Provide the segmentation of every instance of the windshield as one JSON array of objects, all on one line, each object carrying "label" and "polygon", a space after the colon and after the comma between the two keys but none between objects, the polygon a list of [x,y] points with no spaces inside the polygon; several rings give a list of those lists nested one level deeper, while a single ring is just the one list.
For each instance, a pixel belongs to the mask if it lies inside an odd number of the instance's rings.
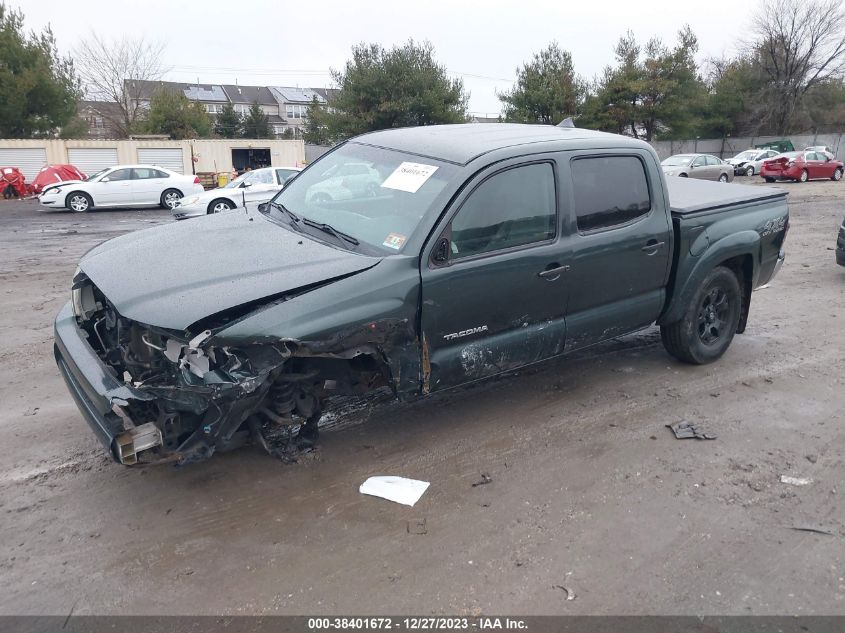
[{"label": "windshield", "polygon": [[[303,219],[296,227],[322,239],[328,237],[328,231],[321,231],[312,224],[329,224],[331,228],[383,253],[399,253],[415,231],[434,200],[458,170],[454,165],[397,151],[372,147],[355,143],[348,143],[325,155],[290,182],[272,201]],[[333,239],[340,246],[348,248],[351,242]],[[281,213],[271,206],[271,213]]]},{"label": "windshield", "polygon": [[87,176],[86,181],[92,181],[103,175],[105,173],[111,169],[112,168],[105,168],[91,175]]},{"label": "windshield", "polygon": [[694,157],[691,155],[676,155],[668,158],[660,163],[664,166],[685,166],[689,164]]},{"label": "windshield", "polygon": [[760,154],[759,150],[747,150],[740,153],[734,157],[737,160],[746,160],[746,161],[755,159],[758,154]]}]

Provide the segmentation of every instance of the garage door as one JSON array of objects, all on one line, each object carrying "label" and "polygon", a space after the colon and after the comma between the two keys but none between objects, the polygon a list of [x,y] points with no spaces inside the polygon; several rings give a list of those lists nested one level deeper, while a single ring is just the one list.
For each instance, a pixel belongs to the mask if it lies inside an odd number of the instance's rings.
[{"label": "garage door", "polygon": [[17,167],[24,176],[27,181],[31,182],[43,166],[47,164],[47,154],[45,148],[0,148],[0,167]]},{"label": "garage door", "polygon": [[69,163],[74,165],[87,175],[91,175],[103,169],[114,166],[118,164],[118,156],[116,148],[67,148]]},{"label": "garage door", "polygon": [[184,173],[183,154],[182,148],[140,148],[137,150],[138,158],[138,162],[142,164],[148,164],[160,166],[180,174]]}]

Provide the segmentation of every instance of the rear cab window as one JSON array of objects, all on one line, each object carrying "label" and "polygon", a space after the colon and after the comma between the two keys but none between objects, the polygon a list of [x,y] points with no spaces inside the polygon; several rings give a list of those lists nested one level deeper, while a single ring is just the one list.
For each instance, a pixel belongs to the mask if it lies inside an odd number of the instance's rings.
[{"label": "rear cab window", "polygon": [[580,157],[572,160],[570,164],[574,206],[578,231],[584,233],[609,229],[631,223],[650,214],[652,202],[644,164],[637,156],[597,156],[595,157]]}]

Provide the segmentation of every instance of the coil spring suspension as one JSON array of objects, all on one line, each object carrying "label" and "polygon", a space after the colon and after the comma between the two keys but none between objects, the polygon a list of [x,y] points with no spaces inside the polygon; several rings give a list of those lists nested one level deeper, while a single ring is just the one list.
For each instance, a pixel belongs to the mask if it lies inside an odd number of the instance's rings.
[{"label": "coil spring suspension", "polygon": [[283,417],[288,417],[292,413],[296,406],[295,396],[296,388],[295,384],[291,382],[277,382],[271,386],[269,393],[269,409],[273,411],[276,415]]}]

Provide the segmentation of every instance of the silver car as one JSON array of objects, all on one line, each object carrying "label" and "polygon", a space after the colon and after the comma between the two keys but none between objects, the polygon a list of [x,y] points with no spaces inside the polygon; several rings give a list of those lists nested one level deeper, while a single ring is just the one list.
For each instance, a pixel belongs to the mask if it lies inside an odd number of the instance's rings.
[{"label": "silver car", "polygon": [[734,178],[734,167],[714,156],[705,154],[678,154],[661,161],[661,166],[665,175],[670,176],[686,177],[726,182],[731,182]]},{"label": "silver car", "polygon": [[735,175],[753,176],[760,173],[763,162],[772,158],[778,154],[777,150],[765,149],[750,149],[744,151],[729,159],[726,162],[734,167]]}]

